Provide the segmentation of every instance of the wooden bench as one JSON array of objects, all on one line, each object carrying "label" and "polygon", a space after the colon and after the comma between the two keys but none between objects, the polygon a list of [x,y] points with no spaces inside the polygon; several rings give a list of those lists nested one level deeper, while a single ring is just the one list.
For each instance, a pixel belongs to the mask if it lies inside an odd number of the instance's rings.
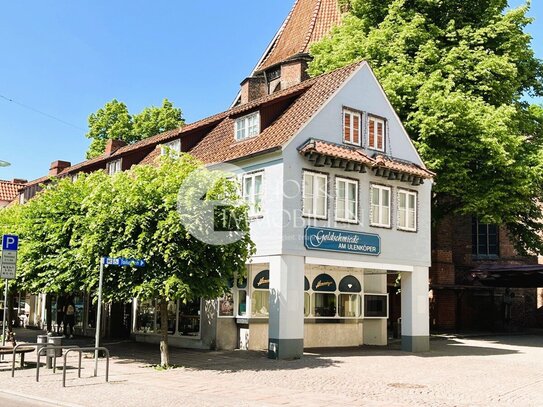
[{"label": "wooden bench", "polygon": [[[20,356],[20,365],[22,369],[24,366],[24,362],[25,354],[28,353],[32,352],[37,348],[34,346],[20,346],[16,351],[16,355],[19,354]],[[13,355],[13,346],[0,346],[0,355]]]}]

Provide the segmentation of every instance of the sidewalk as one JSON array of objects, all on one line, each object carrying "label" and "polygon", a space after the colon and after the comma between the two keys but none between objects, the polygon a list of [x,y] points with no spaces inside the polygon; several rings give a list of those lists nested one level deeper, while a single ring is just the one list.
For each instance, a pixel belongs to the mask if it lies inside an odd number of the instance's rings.
[{"label": "sidewalk", "polygon": [[81,406],[248,406],[408,406],[484,406],[509,405],[536,406],[543,405],[543,336],[494,337],[486,340],[452,338],[432,341],[432,352],[415,355],[392,349],[373,347],[327,350],[313,350],[297,361],[276,361],[267,359],[264,353],[239,351],[221,352],[171,349],[171,363],[182,367],[166,371],[157,371],[151,366],[159,363],[159,346],[129,342],[106,343],[112,354],[110,383],[104,383],[104,363],[100,361],[99,378],[92,377],[94,364],[91,358],[84,358],[82,379],[77,379],[77,357],[70,357],[70,367],[67,371],[67,388],[62,388],[62,369],[54,375],[45,368],[40,369],[41,383],[35,383],[35,369],[18,370],[13,380],[10,375],[8,363],[0,363],[0,392],[7,391],[34,398],[38,406],[48,400],[58,405]]}]

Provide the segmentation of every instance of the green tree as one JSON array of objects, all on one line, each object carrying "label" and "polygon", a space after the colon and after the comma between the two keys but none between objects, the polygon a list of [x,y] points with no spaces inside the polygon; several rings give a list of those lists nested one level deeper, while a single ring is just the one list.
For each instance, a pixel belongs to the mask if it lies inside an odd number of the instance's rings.
[{"label": "green tree", "polygon": [[[81,176],[74,182],[64,179],[51,185],[23,207],[24,250],[20,252],[21,281],[31,292],[94,292],[98,285],[99,258],[103,256],[138,258],[144,259],[148,265],[144,269],[118,268],[107,269],[104,281],[104,300],[128,301],[132,298],[160,300],[162,336],[161,341],[161,365],[169,365],[167,305],[170,300],[188,301],[198,298],[210,299],[219,297],[228,290],[228,281],[236,275],[244,276],[246,262],[254,249],[248,233],[247,208],[239,199],[235,185],[219,174],[206,178],[213,180],[206,193],[197,195],[199,206],[222,198],[237,203],[230,208],[240,230],[240,239],[229,244],[217,245],[205,243],[193,236],[203,220],[195,215],[184,218],[178,208],[178,196],[181,186],[192,176],[196,176],[196,185],[200,185],[205,175],[199,162],[186,154],[178,158],[164,157],[160,166],[138,166],[109,178],[103,171]],[[198,192],[198,188],[191,188],[182,197]]]},{"label": "green tree", "polygon": [[89,130],[85,137],[91,139],[91,144],[87,152],[87,158],[93,158],[99,156],[104,153],[106,144],[108,139],[122,140],[129,144],[133,143],[160,133],[180,127],[184,124],[181,109],[175,107],[168,99],[164,99],[161,107],[147,107],[141,113],[134,115],[130,114],[126,105],[114,99],[96,112],[90,115],[88,120]]},{"label": "green tree", "polygon": [[332,70],[358,60],[365,60],[369,62],[428,166],[437,173],[434,195],[434,220],[453,213],[478,216],[487,222],[506,224],[520,253],[528,251],[543,252],[543,244],[538,233],[541,228],[542,168],[543,117],[541,109],[522,100],[524,94],[543,95],[543,65],[534,55],[525,27],[533,21],[526,16],[530,5],[508,10],[506,0],[487,0],[475,2],[464,0],[350,0],[351,11],[329,37],[312,47],[313,60],[309,71],[314,75]]}]

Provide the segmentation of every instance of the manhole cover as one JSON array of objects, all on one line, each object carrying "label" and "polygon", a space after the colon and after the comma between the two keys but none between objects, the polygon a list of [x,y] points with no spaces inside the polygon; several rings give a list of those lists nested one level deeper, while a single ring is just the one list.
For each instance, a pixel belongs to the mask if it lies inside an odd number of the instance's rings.
[{"label": "manhole cover", "polygon": [[405,383],[389,383],[388,386],[391,387],[395,388],[414,389],[419,389],[426,388],[426,386],[417,384]]}]

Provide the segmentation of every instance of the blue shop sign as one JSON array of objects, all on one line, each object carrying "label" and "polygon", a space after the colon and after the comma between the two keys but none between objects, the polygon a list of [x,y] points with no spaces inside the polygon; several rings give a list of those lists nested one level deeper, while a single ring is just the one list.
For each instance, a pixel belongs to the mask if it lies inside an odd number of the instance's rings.
[{"label": "blue shop sign", "polygon": [[305,232],[305,249],[312,250],[331,251],[357,254],[378,256],[381,252],[381,243],[379,235],[326,228],[306,227]]}]

